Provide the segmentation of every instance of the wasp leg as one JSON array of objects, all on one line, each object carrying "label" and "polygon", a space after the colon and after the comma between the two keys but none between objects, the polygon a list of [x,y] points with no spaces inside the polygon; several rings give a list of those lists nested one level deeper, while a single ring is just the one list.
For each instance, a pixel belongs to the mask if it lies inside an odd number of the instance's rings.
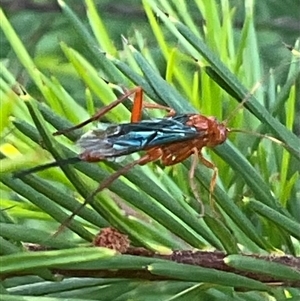
[{"label": "wasp leg", "polygon": [[144,93],[141,87],[137,87],[135,92],[135,96],[132,111],[131,118],[131,122],[138,122],[141,120],[142,114],[142,110],[143,108],[150,109],[158,109],[165,110],[169,113],[167,113],[167,117],[171,117],[176,115],[176,114],[175,110],[167,106],[156,104],[144,102],[143,97],[143,93]]},{"label": "wasp leg", "polygon": [[174,109],[167,106],[165,106],[157,104],[150,103],[144,102],[143,104],[143,108],[152,109],[157,109],[166,110],[167,112],[166,118],[167,117],[172,117],[176,115],[176,111]]},{"label": "wasp leg", "polygon": [[127,91],[121,96],[113,102],[97,111],[93,116],[86,120],[72,127],[54,132],[53,135],[55,136],[67,133],[74,130],[81,128],[90,123],[99,119],[103,116],[108,112],[121,103],[126,99],[133,94],[135,94],[131,116],[131,122],[138,122],[141,120],[142,112],[142,108],[159,109],[165,110],[168,112],[167,116],[170,117],[176,115],[175,110],[169,107],[157,104],[145,103],[143,101],[143,91],[141,87],[137,86],[137,87]]},{"label": "wasp leg", "polygon": [[131,113],[131,121],[132,123],[140,121],[142,117],[143,99],[143,91],[141,87],[136,87],[135,90],[135,95],[133,103],[133,105]]},{"label": "wasp leg", "polygon": [[54,235],[56,235],[60,233],[70,222],[79,212],[83,207],[92,202],[94,197],[100,192],[111,185],[112,183],[127,172],[132,168],[137,165],[142,165],[158,160],[161,156],[161,149],[159,148],[154,148],[156,149],[149,150],[147,154],[139,159],[132,162],[126,165],[114,173],[103,181],[84,201],[60,226],[59,228]]},{"label": "wasp leg", "polygon": [[193,154],[192,158],[192,162],[191,167],[189,173],[189,180],[190,186],[194,195],[196,199],[199,203],[201,208],[199,218],[203,217],[205,212],[204,205],[201,199],[197,188],[194,179],[195,170],[199,162],[199,152],[197,148],[195,146],[192,150]]},{"label": "wasp leg", "polygon": [[73,130],[81,128],[86,125],[101,118],[103,116],[108,112],[121,103],[131,95],[142,89],[140,87],[136,87],[128,91],[117,99],[108,105],[104,107],[99,110],[90,118],[72,127],[58,131],[52,134],[55,135],[53,136],[64,134]]},{"label": "wasp leg", "polygon": [[214,190],[215,187],[218,174],[218,168],[211,162],[207,160],[202,156],[201,151],[199,154],[199,158],[202,164],[209,168],[213,170],[213,174],[212,178],[210,182],[209,193],[209,199],[211,208],[214,208],[213,198],[212,198]]}]

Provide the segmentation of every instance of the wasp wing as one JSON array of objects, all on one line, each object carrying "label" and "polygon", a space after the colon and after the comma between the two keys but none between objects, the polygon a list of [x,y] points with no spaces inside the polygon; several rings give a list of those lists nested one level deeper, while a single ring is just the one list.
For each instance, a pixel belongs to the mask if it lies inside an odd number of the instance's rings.
[{"label": "wasp wing", "polygon": [[166,118],[158,118],[151,120],[146,120],[136,123],[126,123],[118,125],[109,125],[106,130],[95,129],[82,136],[78,142],[78,144],[83,150],[85,154],[88,153],[89,157],[103,159],[115,158],[142,150],[157,146],[170,144],[176,142],[188,140],[201,136],[201,133],[191,126],[186,125],[186,123],[189,119],[189,114]]}]

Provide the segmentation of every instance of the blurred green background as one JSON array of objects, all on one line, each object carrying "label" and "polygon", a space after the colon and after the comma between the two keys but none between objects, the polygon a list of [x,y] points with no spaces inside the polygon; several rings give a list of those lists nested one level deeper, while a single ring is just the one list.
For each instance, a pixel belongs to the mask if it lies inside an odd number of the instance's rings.
[{"label": "blurred green background", "polygon": [[[257,143],[246,135],[229,138],[237,148],[238,152],[227,144],[220,146],[215,153],[208,153],[219,170],[219,180],[215,194],[222,218],[210,214],[209,207],[204,218],[200,219],[196,205],[184,196],[191,192],[187,177],[187,166],[179,164],[170,169],[151,164],[133,169],[111,187],[113,195],[109,192],[98,195],[98,211],[84,208],[88,213],[83,219],[75,218],[67,239],[59,241],[60,259],[64,260],[68,251],[63,248],[89,245],[99,227],[113,225],[127,234],[136,246],[145,246],[158,252],[171,249],[201,248],[211,245],[231,253],[241,251],[266,254],[279,250],[288,254],[299,255],[299,177],[296,159],[283,151],[283,147],[264,141]],[[35,63],[27,64],[30,59],[17,58],[10,46],[15,47],[14,52],[25,52],[21,44],[16,43],[17,38],[7,34],[14,41],[9,45],[1,30],[0,59],[7,70],[24,86],[30,95],[30,100],[20,97],[19,102],[24,107],[25,99],[29,108],[46,108],[60,121],[59,114],[74,123],[93,111],[93,106],[98,107],[98,99],[108,102],[112,100],[104,92],[112,88],[101,80],[111,75],[100,68],[99,58],[110,60],[100,55],[101,50],[93,38],[89,46],[89,39],[82,35],[83,41],[69,23],[66,10],[62,15],[56,1],[6,1],[0,0],[0,4]],[[291,54],[282,43],[294,45],[300,33],[299,15],[300,9],[298,1],[257,1],[253,13],[257,32],[253,31],[250,9],[252,1],[229,1],[234,10],[228,10],[227,15],[229,22],[224,22],[225,31],[211,30],[212,26],[203,26],[218,20],[208,18],[213,14],[208,8],[212,2],[198,1],[207,4],[205,20],[194,6],[197,1],[161,0],[166,5],[173,6],[177,16],[186,23],[188,13],[178,11],[179,6],[188,10],[200,32],[207,30],[208,34],[199,34],[200,40],[204,37],[209,50],[203,52],[203,46],[199,48],[206,58],[213,53],[222,59],[224,64],[235,71],[235,94],[240,95],[239,79],[249,90],[255,82],[263,82],[260,95],[266,94],[266,115],[274,115],[284,130],[282,135],[288,137],[293,126],[296,99],[299,95],[299,80],[293,76],[291,83],[287,83],[285,95],[279,95],[277,75],[282,81],[287,78],[281,67],[291,68]],[[154,68],[143,69],[141,79],[151,82],[156,91],[170,92],[156,94],[190,109],[189,103],[173,92],[171,84],[202,112],[221,117],[222,113],[227,117],[233,101],[218,85],[216,79],[228,79],[228,74],[211,59],[208,68],[202,68],[204,64],[191,58],[192,53],[181,47],[192,45],[186,41],[181,44],[165,25],[163,18],[157,19],[169,52],[168,66],[154,35],[142,7],[142,1],[94,1],[109,35],[118,49],[116,57],[130,67],[127,76],[149,63]],[[109,173],[119,168],[118,163],[92,164],[84,163],[86,168],[82,173],[84,189],[80,188],[81,178],[53,169],[40,176],[30,175],[29,180],[16,180],[7,171],[14,171],[28,163],[31,155],[39,161],[29,163],[36,165],[50,160],[38,145],[45,146],[53,155],[57,146],[73,148],[73,142],[60,137],[51,137],[56,125],[41,117],[41,124],[35,117],[34,140],[30,131],[19,139],[19,131],[12,132],[9,144],[18,147],[23,155],[2,159],[2,182],[5,208],[14,209],[1,212],[16,218],[16,224],[9,222],[3,223],[2,232],[7,248],[5,255],[9,256],[13,252],[23,253],[21,241],[43,243],[49,232],[56,231],[60,222],[65,221],[65,210],[73,211],[79,199],[85,198],[95,180],[100,181]],[[100,41],[104,40],[105,30],[99,31],[90,26],[83,1],[65,1],[94,36],[101,31]],[[17,127],[27,129],[32,121],[27,109],[23,112],[18,107],[13,115],[17,119],[6,119]],[[206,169],[199,165],[197,177],[208,205],[208,191],[211,176]],[[241,110],[240,116],[231,121],[230,127],[247,129],[246,125],[254,120],[247,110]],[[114,200],[117,195],[124,204],[129,204],[138,214],[132,218],[127,216]],[[147,287],[138,296],[151,295],[150,299],[135,298],[134,300],[157,300],[155,294],[161,292],[146,282]],[[122,43],[122,35],[140,50],[139,62]],[[36,294],[35,290],[19,289],[17,281],[5,284],[14,295],[14,289],[20,294]],[[75,291],[66,287],[61,296],[85,296],[85,286]],[[172,281],[159,287],[173,299]],[[111,297],[120,291],[120,284],[106,286]],[[212,78],[205,71],[222,70],[224,76]],[[26,198],[25,207],[11,206],[20,200],[19,195]],[[13,269],[23,271],[25,259],[21,258]],[[296,149],[298,140],[293,134],[288,142]],[[233,291],[226,291],[223,298],[208,300],[223,300],[231,298]],[[37,129],[42,133],[45,127],[50,135],[36,135]],[[246,28],[247,38],[241,38],[242,26]],[[110,82],[120,85],[116,76],[111,76]],[[245,6],[250,22],[245,26]],[[44,296],[48,293],[46,285],[39,293]],[[274,73],[264,77],[270,68],[276,68]],[[56,285],[56,297],[61,295],[60,286]],[[257,293],[252,299],[266,301]],[[257,114],[262,127],[266,119]],[[232,39],[231,20],[233,20],[234,34]],[[249,128],[255,130],[257,119]],[[187,267],[186,279],[190,279],[190,272]],[[129,279],[127,290],[131,290],[132,283]],[[176,292],[184,289],[175,284]],[[161,77],[155,78],[157,70],[161,72]],[[148,183],[159,183],[155,189]],[[40,189],[47,182],[47,191]],[[199,291],[206,293],[205,288],[199,286]],[[256,55],[256,36],[259,54]],[[40,232],[33,232],[36,224]],[[248,164],[253,175],[248,175]],[[123,112],[117,116],[123,121]],[[77,194],[71,185],[79,189]],[[170,272],[167,264],[164,272]],[[241,199],[244,194],[248,203]],[[81,55],[89,61],[80,60]],[[42,72],[36,76],[35,69]],[[60,123],[59,128],[68,128]],[[269,84],[265,77],[271,78]],[[18,192],[20,187],[26,191]],[[30,278],[23,283],[30,283]],[[140,81],[133,84],[142,85]],[[233,108],[237,105],[234,99]]]},{"label": "blurred green background", "polygon": [[[21,37],[29,52],[34,58],[39,67],[47,66],[48,72],[52,72],[62,80],[63,74],[61,63],[66,61],[59,45],[59,41],[64,41],[71,47],[84,52],[83,45],[76,33],[62,14],[56,1],[19,0],[15,1],[1,0],[0,4],[8,16],[13,26]],[[296,0],[277,1],[271,0],[256,1],[254,13],[260,54],[266,70],[273,68],[285,57],[286,53],[282,43],[293,45],[300,34],[300,3]],[[135,29],[139,30],[146,39],[149,47],[155,52],[157,46],[143,9],[141,1],[137,0],[111,1],[107,0],[96,0],[98,11],[102,17],[109,33],[117,47],[121,47],[121,36],[132,37]],[[245,1],[228,1],[236,9],[235,16],[235,31],[236,39],[239,39],[240,30],[244,21],[245,7]],[[83,1],[65,1],[80,17],[83,22],[87,22]],[[11,58],[15,55],[10,50],[9,44],[0,32],[1,45],[0,50],[0,58]],[[194,9],[195,3],[185,1],[194,20],[199,23],[200,28],[204,21],[197,9]],[[23,77],[22,69],[17,60],[15,60],[15,73],[19,75],[19,79]],[[71,88],[73,83],[67,80],[63,82]],[[49,71],[49,60],[53,60],[52,67]],[[157,60],[162,59],[157,53]],[[27,81],[25,76],[22,81]]]}]

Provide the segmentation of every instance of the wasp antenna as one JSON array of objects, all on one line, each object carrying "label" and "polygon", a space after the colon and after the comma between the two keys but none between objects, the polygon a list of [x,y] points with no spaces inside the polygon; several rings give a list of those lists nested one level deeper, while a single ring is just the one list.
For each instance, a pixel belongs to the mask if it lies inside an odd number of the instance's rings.
[{"label": "wasp antenna", "polygon": [[282,42],[283,46],[284,46],[289,50],[291,51],[295,48],[293,46],[284,42]]},{"label": "wasp antenna", "polygon": [[[275,68],[271,68],[266,74],[253,85],[249,91],[245,96],[240,103],[230,114],[223,122],[225,126],[229,124],[230,120],[234,118],[236,114],[244,105],[254,94],[270,76],[272,73],[281,71],[282,73],[285,69],[285,67],[295,63],[297,62],[287,62]],[[296,50],[295,49],[295,48],[289,45],[283,43],[285,47],[291,51],[292,52],[294,56],[300,56],[300,52]]]},{"label": "wasp antenna", "polygon": [[128,39],[123,35],[121,35],[122,42],[126,45],[130,44],[129,43]]},{"label": "wasp antenna", "polygon": [[71,157],[73,158],[69,158],[56,161],[48,163],[41,165],[28,169],[14,173],[14,178],[21,178],[29,174],[34,173],[45,170],[46,169],[54,167],[58,167],[69,164],[74,164],[82,161],[80,157]]},{"label": "wasp antenna", "polygon": [[274,137],[264,134],[257,133],[245,130],[239,129],[229,129],[228,131],[229,133],[236,132],[243,133],[258,137],[267,139],[279,145],[281,145],[285,147],[285,148],[289,148],[289,146],[287,145],[282,141]]},{"label": "wasp antenna", "polygon": [[95,49],[100,53],[104,55],[106,55],[106,51],[102,50],[99,46],[93,46],[94,50]]},{"label": "wasp antenna", "polygon": [[296,56],[300,57],[300,52],[297,50],[291,45],[287,44],[283,42],[281,43],[295,56]]},{"label": "wasp antenna", "polygon": [[228,125],[230,121],[230,120],[234,118],[236,114],[244,105],[253,95],[259,88],[262,84],[269,76],[269,74],[266,74],[263,78],[255,83],[251,89],[240,103],[230,114],[223,122],[224,125]]}]

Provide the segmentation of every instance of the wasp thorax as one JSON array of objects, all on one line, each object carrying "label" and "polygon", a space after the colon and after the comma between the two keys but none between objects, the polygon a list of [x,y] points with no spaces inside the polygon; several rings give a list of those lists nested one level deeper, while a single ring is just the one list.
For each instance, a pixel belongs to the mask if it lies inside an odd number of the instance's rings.
[{"label": "wasp thorax", "polygon": [[204,146],[213,147],[217,145],[222,144],[227,138],[228,129],[226,127],[223,123],[218,122],[218,120],[214,117],[208,117],[201,115],[197,114],[193,114],[189,116],[189,120],[186,125],[194,126],[199,134],[199,140],[201,140],[202,144],[201,143],[202,148]]},{"label": "wasp thorax", "polygon": [[213,147],[217,145],[222,144],[227,138],[228,129],[227,128],[223,123],[219,122],[218,121],[215,117],[207,117],[208,125],[208,139],[207,146],[209,147]]}]

